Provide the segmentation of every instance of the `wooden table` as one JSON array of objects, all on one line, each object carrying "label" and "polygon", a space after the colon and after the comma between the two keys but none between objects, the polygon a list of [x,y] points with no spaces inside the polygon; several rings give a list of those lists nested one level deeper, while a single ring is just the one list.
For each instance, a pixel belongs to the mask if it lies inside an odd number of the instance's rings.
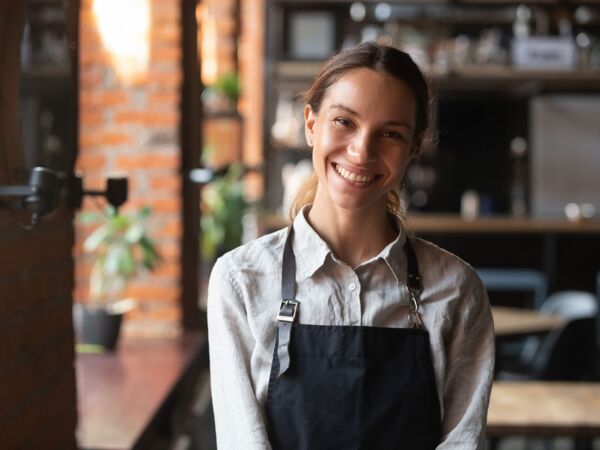
[{"label": "wooden table", "polygon": [[511,435],[532,436],[558,436],[589,437],[600,436],[600,383],[528,382],[504,382],[496,381],[493,387],[488,417],[487,433],[491,438]]},{"label": "wooden table", "polygon": [[496,336],[501,339],[522,337],[528,335],[545,333],[561,327],[566,323],[566,319],[559,316],[544,314],[537,311],[523,308],[501,307],[493,306],[492,311],[494,321]]},{"label": "wooden table", "polygon": [[200,364],[202,350],[206,342],[205,336],[198,333],[189,333],[177,338],[169,339],[123,338],[116,353],[94,354],[77,354],[76,364],[79,418],[77,432],[78,448],[83,449],[106,449],[117,450],[147,448],[144,443],[150,439],[161,411],[173,396],[192,366]]}]

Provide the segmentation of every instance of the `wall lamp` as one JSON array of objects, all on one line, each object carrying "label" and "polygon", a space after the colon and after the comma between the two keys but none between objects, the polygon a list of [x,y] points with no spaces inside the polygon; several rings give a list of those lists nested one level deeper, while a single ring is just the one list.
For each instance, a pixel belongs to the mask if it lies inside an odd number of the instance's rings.
[{"label": "wall lamp", "polygon": [[[12,211],[25,211],[31,214],[30,223],[24,228],[31,228],[38,224],[42,216],[49,214],[57,207],[59,194],[59,175],[54,171],[44,167],[34,167],[31,172],[28,185],[6,186],[0,186],[0,208],[6,209]],[[13,200],[7,201],[2,198],[10,198]]]},{"label": "wall lamp", "polygon": [[84,190],[82,174],[72,174],[65,179],[64,174],[61,178],[57,172],[44,167],[34,167],[31,172],[28,185],[0,186],[0,208],[13,212],[24,211],[32,215],[28,224],[20,224],[27,229],[31,229],[39,223],[42,217],[54,211],[58,205],[61,188],[66,182],[68,205],[74,209],[80,209],[82,202],[83,196],[104,197],[116,210],[126,202],[128,197],[128,178],[121,176],[108,176],[106,182],[106,190]]},{"label": "wall lamp", "polygon": [[83,196],[101,197],[105,197],[108,203],[118,211],[119,207],[123,205],[127,201],[128,195],[128,178],[124,176],[108,176],[106,180],[106,188],[104,191],[96,190],[85,190],[83,187],[83,176],[79,173],[72,175],[69,181],[69,205],[74,209],[80,209],[82,204]]}]

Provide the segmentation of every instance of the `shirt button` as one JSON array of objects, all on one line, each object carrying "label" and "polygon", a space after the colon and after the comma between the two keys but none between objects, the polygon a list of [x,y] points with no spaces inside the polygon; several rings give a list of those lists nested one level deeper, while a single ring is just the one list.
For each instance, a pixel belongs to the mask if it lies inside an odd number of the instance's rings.
[{"label": "shirt button", "polygon": [[355,291],[356,289],[356,284],[354,283],[350,283],[348,287],[351,292]]}]

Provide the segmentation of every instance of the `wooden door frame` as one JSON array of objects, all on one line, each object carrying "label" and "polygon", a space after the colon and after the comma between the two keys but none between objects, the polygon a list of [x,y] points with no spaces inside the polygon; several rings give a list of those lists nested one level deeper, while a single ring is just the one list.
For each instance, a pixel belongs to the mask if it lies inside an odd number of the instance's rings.
[{"label": "wooden door frame", "polygon": [[200,220],[200,190],[198,185],[190,180],[189,175],[191,169],[198,167],[201,153],[201,136],[200,69],[198,58],[196,12],[196,6],[199,0],[181,0],[182,50],[182,58],[183,80],[181,94],[181,158],[182,214],[183,232],[181,244],[181,275],[182,285],[180,302],[182,311],[181,322],[184,330],[191,330],[206,329],[206,315],[199,309],[199,269],[200,265],[199,244]]}]

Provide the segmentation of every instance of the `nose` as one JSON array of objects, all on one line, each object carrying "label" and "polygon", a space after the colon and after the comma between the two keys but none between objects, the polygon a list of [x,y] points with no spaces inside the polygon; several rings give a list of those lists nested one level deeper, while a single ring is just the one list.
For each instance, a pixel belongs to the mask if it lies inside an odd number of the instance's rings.
[{"label": "nose", "polygon": [[365,164],[373,161],[374,159],[371,139],[367,133],[359,133],[350,141],[346,149],[347,154],[350,161],[356,164]]}]

